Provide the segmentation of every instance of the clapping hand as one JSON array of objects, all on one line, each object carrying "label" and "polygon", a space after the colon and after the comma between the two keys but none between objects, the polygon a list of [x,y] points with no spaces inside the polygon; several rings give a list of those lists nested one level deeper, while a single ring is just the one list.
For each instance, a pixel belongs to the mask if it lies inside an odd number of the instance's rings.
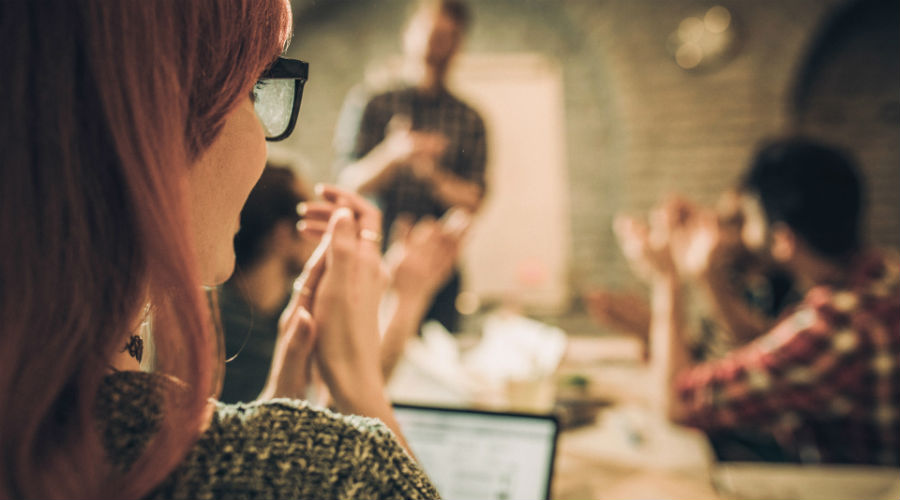
[{"label": "clapping hand", "polygon": [[381,214],[377,209],[358,195],[330,186],[321,186],[317,192],[324,200],[305,204],[302,231],[310,236],[321,236],[321,242],[308,261],[302,274],[296,281],[291,299],[281,318],[281,327],[270,379],[272,388],[266,395],[296,397],[309,381],[310,366],[315,361],[339,408],[349,412],[363,413],[371,391],[378,395],[382,388],[378,349],[377,310],[385,279],[381,264],[380,243]]},{"label": "clapping hand", "polygon": [[390,279],[391,289],[401,295],[417,297],[429,302],[449,277],[459,254],[462,239],[471,221],[471,217],[465,210],[453,208],[440,221],[429,217],[423,218],[413,225],[408,218],[400,217],[394,223],[392,243],[384,258]]},{"label": "clapping hand", "polygon": [[437,167],[439,159],[446,149],[448,141],[442,134],[412,130],[409,117],[402,115],[397,115],[390,120],[387,129],[387,134],[383,142],[384,147],[395,166],[406,166],[412,169],[413,174],[423,180],[429,180]]}]

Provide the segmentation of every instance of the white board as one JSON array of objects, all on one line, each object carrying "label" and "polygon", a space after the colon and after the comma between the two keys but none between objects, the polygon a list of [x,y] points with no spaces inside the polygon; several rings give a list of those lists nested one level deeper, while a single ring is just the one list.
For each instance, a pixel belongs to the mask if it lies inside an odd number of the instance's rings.
[{"label": "white board", "polygon": [[563,85],[561,68],[541,55],[526,53],[462,55],[455,65],[449,82],[452,90],[483,113],[488,133],[488,196],[472,230],[463,257],[464,289],[475,294],[483,300],[498,300],[541,313],[563,312],[567,307],[570,297],[567,275],[571,241],[565,156]]}]

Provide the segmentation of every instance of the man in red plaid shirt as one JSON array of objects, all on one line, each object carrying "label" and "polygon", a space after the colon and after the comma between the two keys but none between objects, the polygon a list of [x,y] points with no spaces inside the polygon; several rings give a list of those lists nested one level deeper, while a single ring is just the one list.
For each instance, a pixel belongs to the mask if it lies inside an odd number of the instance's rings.
[{"label": "man in red plaid shirt", "polygon": [[744,224],[742,238],[748,248],[765,254],[789,271],[806,290],[804,301],[785,313],[770,331],[717,361],[694,364],[688,354],[682,329],[681,286],[687,270],[709,272],[718,245],[715,220],[702,213],[684,214],[671,204],[656,211],[649,226],[635,219],[619,218],[615,226],[625,255],[652,285],[651,358],[664,391],[664,407],[673,420],[713,433],[724,430],[747,430],[772,436],[787,459],[805,462],[857,463],[896,465],[900,462],[900,261],[896,254],[865,249],[859,239],[863,189],[856,169],[846,153],[806,139],[792,138],[769,142],[759,151],[741,183]]}]

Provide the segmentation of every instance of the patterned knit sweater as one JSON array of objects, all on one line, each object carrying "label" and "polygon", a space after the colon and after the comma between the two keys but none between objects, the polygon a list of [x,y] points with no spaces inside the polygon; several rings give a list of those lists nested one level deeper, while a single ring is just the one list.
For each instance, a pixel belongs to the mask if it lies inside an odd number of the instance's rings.
[{"label": "patterned knit sweater", "polygon": [[[324,409],[314,408],[299,400],[282,399],[273,401],[229,405],[219,404],[208,429],[203,433],[182,462],[147,498],[236,499],[265,498],[304,498],[377,499],[386,498],[429,499],[438,497],[438,493],[418,465],[405,451],[388,428],[377,420],[363,417],[339,415]],[[148,439],[158,427],[160,415],[159,378],[151,374],[136,372],[120,372],[106,377],[100,392],[98,411],[105,444],[114,463],[127,467],[138,457]]]}]

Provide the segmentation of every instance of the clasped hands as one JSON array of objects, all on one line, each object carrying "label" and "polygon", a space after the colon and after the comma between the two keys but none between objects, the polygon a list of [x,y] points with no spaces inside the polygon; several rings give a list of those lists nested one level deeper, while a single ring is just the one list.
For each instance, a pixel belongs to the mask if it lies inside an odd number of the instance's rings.
[{"label": "clasped hands", "polygon": [[725,222],[719,212],[701,207],[682,198],[673,196],[651,211],[646,221],[630,216],[620,215],[615,218],[613,227],[623,254],[636,275],[649,283],[664,279],[668,280],[681,278],[706,279],[710,273],[720,272],[735,254],[741,250],[739,228]]},{"label": "clasped hands", "polygon": [[432,181],[438,170],[438,163],[448,144],[447,138],[439,133],[412,130],[410,118],[404,115],[397,115],[390,120],[387,129],[387,133],[383,143],[391,162],[393,168],[408,167],[417,178],[426,182]]},{"label": "clasped hands", "polygon": [[[396,221],[391,247],[382,261],[381,250],[381,215],[378,209],[357,194],[329,186],[321,186],[316,190],[324,201],[304,203],[302,230],[309,238],[320,238],[320,242],[294,286],[294,292],[281,317],[278,338],[268,381],[260,399],[279,397],[304,398],[314,367],[326,386],[338,410],[347,413],[373,414],[384,410],[384,358],[394,359],[400,352],[379,352],[385,349],[395,351],[403,347],[399,340],[384,347],[378,327],[378,313],[383,293],[389,288],[394,298],[399,299],[406,317],[424,314],[428,302],[450,273],[459,251],[461,241],[471,220],[469,214],[460,209],[452,209],[439,221],[426,218],[414,224],[401,218]],[[404,340],[411,332],[399,332]],[[381,407],[373,412],[373,404]]]},{"label": "clasped hands", "polygon": [[381,263],[380,243],[381,215],[379,210],[359,195],[330,186],[318,186],[317,191],[323,201],[306,203],[303,231],[313,237],[322,237],[319,244],[295,282],[292,296],[280,319],[278,337],[269,378],[260,398],[285,397],[303,397],[314,364],[329,390],[338,409],[350,413],[362,413],[361,408],[383,397],[383,384],[379,362],[379,335],[377,327],[377,314],[380,296],[387,279]]}]

